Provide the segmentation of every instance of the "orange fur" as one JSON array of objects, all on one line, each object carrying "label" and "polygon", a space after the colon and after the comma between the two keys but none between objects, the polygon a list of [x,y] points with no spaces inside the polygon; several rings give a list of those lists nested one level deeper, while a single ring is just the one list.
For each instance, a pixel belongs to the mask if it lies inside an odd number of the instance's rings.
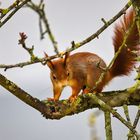
[{"label": "orange fur", "polygon": [[[136,61],[135,62],[136,55],[131,51],[139,51],[140,47],[139,41],[140,41],[138,30],[136,24],[137,23],[135,23],[132,30],[129,35],[126,41],[126,47],[124,47],[119,55],[116,60],[110,71],[112,76],[113,77],[125,75],[128,75],[132,70]],[[131,8],[130,10],[126,12],[126,13],[120,21],[120,22],[116,24],[114,31],[115,34],[113,39],[114,49],[116,53],[121,45],[122,45],[124,37],[127,32],[132,24],[135,17],[135,12]]]},{"label": "orange fur", "polygon": [[[78,95],[82,89],[84,94],[89,92],[96,86],[96,82],[97,82],[101,74],[106,66],[105,62],[98,56],[95,54],[87,52],[82,52],[80,53],[76,53],[72,55],[67,54],[66,53],[65,58],[60,58],[56,60],[52,61],[48,61],[47,64],[51,71],[51,72],[50,76],[53,84],[54,97],[51,99],[55,100],[59,100],[62,91],[65,86],[70,86],[72,89],[72,94],[69,98],[72,102]],[[126,47],[123,48],[121,52],[118,56],[110,70],[108,71],[107,72],[101,83],[97,86],[93,92],[95,93],[97,92],[101,92],[105,85],[107,85],[113,78],[117,76],[128,75],[131,71],[134,66],[135,62],[136,54],[132,53],[132,51],[137,51],[140,49],[139,46],[139,37],[137,27],[135,24],[131,32],[126,41]],[[114,31],[115,34],[113,40],[114,48],[115,52],[117,52],[123,42],[125,34],[129,29],[135,17],[134,11],[131,9],[130,11],[126,13],[120,21],[120,22],[116,24]]]}]

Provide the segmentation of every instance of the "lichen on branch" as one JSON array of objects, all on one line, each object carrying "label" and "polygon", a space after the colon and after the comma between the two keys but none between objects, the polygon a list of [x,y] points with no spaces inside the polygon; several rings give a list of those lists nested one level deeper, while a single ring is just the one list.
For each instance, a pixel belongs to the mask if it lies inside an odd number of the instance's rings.
[{"label": "lichen on branch", "polygon": [[[46,100],[42,101],[33,97],[26,92],[15,84],[9,80],[4,76],[0,74],[0,85],[4,87],[6,89],[11,93],[27,104],[31,106],[43,114],[44,116],[45,117],[49,119],[59,119],[63,117],[79,113],[84,111],[88,109],[95,108],[99,107],[99,103],[98,105],[96,101],[95,103],[92,98],[93,96],[93,94],[89,94],[79,95],[77,99],[72,103],[71,103],[67,100],[56,101],[56,102]],[[126,90],[117,91],[105,92],[98,94],[97,97],[112,107],[118,107],[124,105],[124,104],[129,105],[139,105],[140,101],[140,88],[136,88],[138,89],[133,90],[133,93],[126,89]],[[135,88],[133,87],[132,87],[133,89]]]}]

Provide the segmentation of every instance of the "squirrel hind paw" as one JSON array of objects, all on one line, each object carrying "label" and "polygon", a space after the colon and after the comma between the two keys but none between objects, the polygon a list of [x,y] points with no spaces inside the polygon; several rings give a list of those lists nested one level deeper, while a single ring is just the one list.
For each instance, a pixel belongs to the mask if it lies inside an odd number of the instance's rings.
[{"label": "squirrel hind paw", "polygon": [[52,98],[47,98],[48,101],[55,101],[53,102],[58,101],[56,99]]}]

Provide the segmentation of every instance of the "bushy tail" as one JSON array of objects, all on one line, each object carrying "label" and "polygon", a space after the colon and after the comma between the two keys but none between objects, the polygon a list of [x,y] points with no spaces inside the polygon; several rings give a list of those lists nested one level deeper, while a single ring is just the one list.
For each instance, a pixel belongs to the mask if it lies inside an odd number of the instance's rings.
[{"label": "bushy tail", "polygon": [[128,75],[132,70],[136,61],[135,62],[136,56],[138,54],[133,53],[140,50],[140,44],[139,39],[140,39],[138,31],[136,24],[136,22],[133,22],[135,17],[135,13],[133,9],[131,7],[131,9],[126,12],[126,13],[122,18],[116,25],[114,31],[113,43],[115,51],[115,53],[116,53],[122,44],[125,37],[128,32],[132,26],[132,24],[134,25],[131,31],[126,40],[125,45],[119,54],[114,63],[111,69],[110,68],[110,73],[112,76],[112,78],[117,76]]}]

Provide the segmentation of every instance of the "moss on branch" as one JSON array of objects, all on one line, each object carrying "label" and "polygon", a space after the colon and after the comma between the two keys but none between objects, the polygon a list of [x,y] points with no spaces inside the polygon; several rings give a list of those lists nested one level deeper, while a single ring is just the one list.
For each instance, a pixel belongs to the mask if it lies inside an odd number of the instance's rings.
[{"label": "moss on branch", "polygon": [[[9,80],[4,76],[0,74],[0,85],[4,87],[6,89],[11,93],[24,102],[37,110],[42,113],[44,117],[45,117],[48,119],[60,119],[63,117],[79,113],[89,109],[94,108],[100,107],[98,103],[93,100],[93,97],[94,95],[90,93],[90,94],[79,95],[79,97],[72,103],[71,103],[67,100],[63,100],[55,102],[46,100],[42,101],[33,97],[29,94],[23,90],[14,83]],[[133,93],[131,89],[127,90],[115,91],[99,93],[97,96],[100,99],[107,104],[112,107],[117,107],[125,105],[123,104],[130,105],[139,105],[140,101],[140,89],[138,86],[134,91],[134,87],[132,87],[133,89]]]},{"label": "moss on branch", "polygon": [[[92,99],[93,94],[92,94],[88,93],[90,94],[80,95],[79,96],[75,102],[71,103],[70,104],[67,100],[63,100],[56,102],[49,101],[47,100],[43,101],[46,105],[47,109],[49,106],[49,112],[47,112],[43,115],[47,118],[50,119],[59,119],[65,116],[76,114],[84,111],[88,109],[100,107],[98,103],[97,105],[97,102],[93,101],[93,97]],[[97,97],[109,105],[109,106],[114,107],[119,107],[125,105],[123,104],[132,105],[139,105],[140,101],[140,89],[137,89],[137,90],[132,93],[131,93],[127,90],[114,91],[108,92],[104,92],[97,95]],[[47,117],[50,116],[51,116],[51,118]]]}]

